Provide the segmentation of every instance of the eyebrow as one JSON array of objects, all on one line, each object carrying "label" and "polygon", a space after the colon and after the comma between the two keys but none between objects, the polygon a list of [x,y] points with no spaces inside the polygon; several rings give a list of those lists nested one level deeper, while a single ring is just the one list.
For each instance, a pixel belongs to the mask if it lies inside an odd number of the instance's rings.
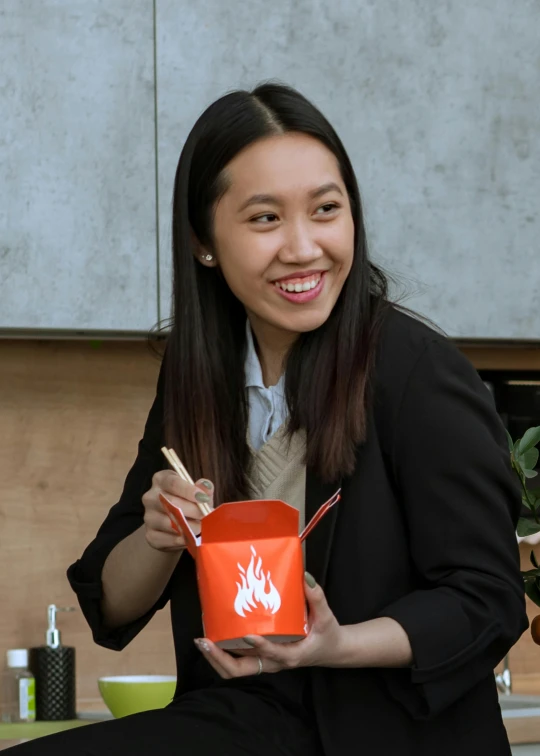
[{"label": "eyebrow", "polygon": [[[281,203],[277,196],[268,194],[261,193],[250,196],[239,208],[239,212],[243,211],[251,205],[262,204],[270,204],[277,205]],[[334,182],[329,182],[307,193],[310,199],[316,199],[334,190],[343,196],[343,193],[338,184]]]}]

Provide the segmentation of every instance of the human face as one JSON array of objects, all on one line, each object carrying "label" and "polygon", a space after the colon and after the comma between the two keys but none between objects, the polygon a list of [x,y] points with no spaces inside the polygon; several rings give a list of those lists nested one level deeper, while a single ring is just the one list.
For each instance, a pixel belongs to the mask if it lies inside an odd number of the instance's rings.
[{"label": "human face", "polygon": [[227,190],[216,205],[214,220],[214,252],[225,279],[233,293],[244,305],[257,338],[268,342],[290,343],[300,333],[316,329],[326,321],[335,305],[352,265],[354,245],[354,226],[348,196],[335,156],[319,140],[300,133],[289,133],[259,140],[239,153],[226,167]]}]

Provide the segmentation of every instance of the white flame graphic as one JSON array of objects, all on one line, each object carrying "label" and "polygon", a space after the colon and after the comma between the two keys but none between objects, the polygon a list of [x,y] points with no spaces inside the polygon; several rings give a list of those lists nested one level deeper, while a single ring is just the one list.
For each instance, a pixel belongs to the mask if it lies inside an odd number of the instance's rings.
[{"label": "white flame graphic", "polygon": [[[265,575],[262,569],[262,560],[260,556],[255,567],[255,560],[257,556],[255,548],[251,546],[252,556],[247,571],[237,562],[241,583],[236,583],[238,590],[234,605],[235,610],[241,617],[245,617],[245,611],[250,612],[259,604],[268,609],[274,614],[281,608],[281,596],[273,584],[270,577],[270,571]],[[268,591],[265,590],[268,585]]]}]

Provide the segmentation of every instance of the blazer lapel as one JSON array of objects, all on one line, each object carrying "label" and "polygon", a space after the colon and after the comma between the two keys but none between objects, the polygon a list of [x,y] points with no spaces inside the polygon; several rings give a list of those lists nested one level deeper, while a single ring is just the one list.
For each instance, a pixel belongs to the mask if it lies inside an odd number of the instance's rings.
[{"label": "blazer lapel", "polygon": [[[305,541],[306,549],[306,570],[310,572],[320,585],[324,586],[327,572],[338,509],[341,502],[337,502],[327,513],[308,536]],[[306,526],[322,504],[332,496],[341,485],[340,481],[329,483],[323,483],[315,473],[308,468],[306,474],[305,520]]]}]

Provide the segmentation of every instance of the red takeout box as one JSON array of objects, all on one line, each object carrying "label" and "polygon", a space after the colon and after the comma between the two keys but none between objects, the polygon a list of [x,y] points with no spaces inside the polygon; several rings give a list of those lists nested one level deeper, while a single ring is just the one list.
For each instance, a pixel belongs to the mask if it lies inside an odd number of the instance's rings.
[{"label": "red takeout box", "polygon": [[325,514],[340,498],[338,490],[317,512],[299,535],[299,511],[281,500],[254,500],[222,504],[201,520],[201,536],[195,536],[181,510],[161,495],[161,501],[168,511],[174,528],[183,534],[190,554],[195,560],[203,618],[204,635],[222,648],[229,649],[248,648],[242,637],[252,634],[265,636],[275,642],[301,641],[308,633],[304,588],[304,575],[302,542]]}]

